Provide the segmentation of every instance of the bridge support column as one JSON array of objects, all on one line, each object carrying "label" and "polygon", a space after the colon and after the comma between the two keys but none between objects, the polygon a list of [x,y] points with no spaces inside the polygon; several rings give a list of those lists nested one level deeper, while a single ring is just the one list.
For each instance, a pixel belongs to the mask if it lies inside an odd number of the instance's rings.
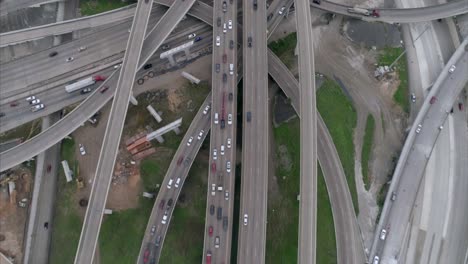
[{"label": "bridge support column", "polygon": [[159,143],[163,143],[164,141],[163,137],[161,136],[157,136],[155,137],[156,139]]},{"label": "bridge support column", "polygon": [[174,59],[173,55],[171,55],[168,57],[169,63],[170,61],[171,66],[175,66],[176,64],[175,60]]},{"label": "bridge support column", "polygon": [[176,135],[179,135],[180,133],[180,129],[177,127],[176,127],[172,130],[174,131]]},{"label": "bridge support column", "polygon": [[133,95],[133,93],[130,97],[130,101],[129,99],[130,103],[131,103],[136,106],[138,105],[138,101],[137,100]]}]

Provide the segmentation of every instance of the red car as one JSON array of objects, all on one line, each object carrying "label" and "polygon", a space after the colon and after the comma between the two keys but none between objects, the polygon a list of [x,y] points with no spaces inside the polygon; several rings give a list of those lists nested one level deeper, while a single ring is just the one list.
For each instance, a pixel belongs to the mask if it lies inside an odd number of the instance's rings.
[{"label": "red car", "polygon": [[108,86],[104,86],[104,87],[100,89],[100,93],[102,93],[102,94],[108,90],[110,88]]},{"label": "red car", "polygon": [[380,16],[379,10],[375,9],[373,10],[372,11],[372,16],[375,18],[379,18]]},{"label": "red car", "polygon": [[11,103],[10,104],[11,107],[16,107],[18,104],[18,102],[13,102]]},{"label": "red car", "polygon": [[223,63],[226,63],[227,61],[227,56],[225,53],[223,56]]},{"label": "red car", "polygon": [[436,103],[434,102],[438,99],[434,96],[432,98],[431,96],[430,103],[431,104]]},{"label": "red car", "polygon": [[462,103],[460,102],[458,105],[460,111],[463,111],[464,109],[464,107]]},{"label": "red car", "polygon": [[212,254],[211,256],[211,251],[208,250],[206,256],[206,264],[211,264],[211,258]]},{"label": "red car", "polygon": [[147,263],[149,258],[149,253],[150,253],[149,249],[146,249],[144,253],[144,260],[143,258],[144,263]]},{"label": "red car", "polygon": [[159,205],[159,209],[163,210],[162,209],[164,208],[165,200],[164,199],[162,200],[161,201]]},{"label": "red car", "polygon": [[213,235],[213,227],[211,226],[209,226],[208,232],[210,237]]},{"label": "red car", "polygon": [[184,156],[180,156],[177,162],[177,165],[180,165],[182,162],[184,158]]},{"label": "red car", "polygon": [[215,173],[216,171],[216,164],[214,161],[211,166],[212,173]]},{"label": "red car", "polygon": [[51,166],[50,163],[47,167],[47,172],[48,174],[51,170]]}]

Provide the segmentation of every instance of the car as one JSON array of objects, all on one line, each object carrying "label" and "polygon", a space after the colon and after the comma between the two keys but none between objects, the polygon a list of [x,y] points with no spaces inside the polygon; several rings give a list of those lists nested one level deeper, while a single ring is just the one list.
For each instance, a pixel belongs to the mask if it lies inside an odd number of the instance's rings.
[{"label": "car", "polygon": [[215,196],[216,190],[216,184],[213,183],[211,186],[211,195],[214,196]]},{"label": "car", "polygon": [[216,46],[220,46],[220,37],[218,36],[216,36]]},{"label": "car", "polygon": [[234,41],[232,40],[230,40],[229,44],[229,48],[232,50],[234,47]]},{"label": "car", "polygon": [[248,215],[246,214],[244,214],[243,222],[244,226],[247,226],[248,222]]},{"label": "car", "polygon": [[74,60],[74,57],[68,57],[66,60],[66,62],[70,62]]},{"label": "car", "polygon": [[412,93],[411,96],[411,100],[414,104],[416,101],[416,97],[414,93]]},{"label": "car", "polygon": [[169,199],[167,203],[167,207],[165,208],[169,209],[172,205],[173,203],[173,199]]},{"label": "car", "polygon": [[101,88],[100,91],[101,94],[105,93],[109,88],[109,86],[105,86]]},{"label": "car", "polygon": [[392,192],[391,200],[394,201],[396,200],[396,195],[397,197],[396,192]]},{"label": "car", "polygon": [[231,165],[230,161],[227,161],[226,164],[226,170],[229,174],[231,171]]},{"label": "car", "polygon": [[80,142],[79,147],[80,154],[83,156],[87,154],[86,153],[84,145],[83,146]]},{"label": "car", "polygon": [[217,148],[213,149],[213,160],[217,160],[217,149],[215,149]]},{"label": "car", "polygon": [[86,94],[92,91],[92,89],[88,87],[83,89],[80,91],[80,94]]},{"label": "car", "polygon": [[53,57],[57,55],[59,53],[56,51],[51,51],[53,52],[49,53],[49,57]]},{"label": "car", "polygon": [[214,116],[214,124],[218,124],[219,123],[218,118],[218,113],[215,113]]},{"label": "car", "polygon": [[226,33],[227,31],[227,26],[225,22],[223,25],[223,33]]},{"label": "car", "polygon": [[120,68],[122,64],[117,64],[116,66],[115,64],[113,68],[116,69]]},{"label": "car", "polygon": [[464,109],[463,103],[459,102],[458,105],[459,110],[461,111],[465,110]]},{"label": "car", "polygon": [[36,112],[42,109],[44,109],[45,105],[44,107],[44,104],[39,104],[32,106],[31,109],[32,112]]},{"label": "car", "polygon": [[10,105],[10,107],[14,107],[18,106],[19,103],[17,102],[11,102]]},{"label": "car", "polygon": [[193,140],[193,137],[191,137],[188,139],[187,146],[190,146]]},{"label": "car", "polygon": [[0,117],[4,117],[5,115],[5,113],[1,112],[0,113]]},{"label": "car", "polygon": [[225,200],[229,200],[229,191],[226,190],[225,193]]},{"label": "car", "polygon": [[253,6],[254,10],[257,10],[258,4],[257,5],[257,0],[254,0],[253,2]]},{"label": "car", "polygon": [[231,101],[233,101],[233,94],[231,91],[228,96],[228,100]]},{"label": "car", "polygon": [[220,242],[220,238],[221,237],[217,236],[215,238],[215,248],[219,248]]},{"label": "car", "polygon": [[196,138],[199,140],[201,140],[202,136],[203,138],[204,130],[201,130],[199,133],[198,137]]},{"label": "car", "polygon": [[273,13],[270,13],[267,17],[267,21],[270,21],[273,17]]},{"label": "car", "polygon": [[202,37],[198,36],[197,36],[194,41],[194,42],[198,42],[202,40]]},{"label": "car", "polygon": [[231,138],[228,138],[227,141],[227,148],[230,149],[231,147]]},{"label": "car", "polygon": [[235,64],[231,63],[229,65],[229,74],[232,75],[234,74],[234,65]]},{"label": "car", "polygon": [[226,231],[227,231],[228,223],[228,218],[229,217],[225,216],[223,218],[223,230]]},{"label": "car", "polygon": [[144,263],[147,263],[149,259],[150,252],[149,248],[147,248],[144,253],[144,260],[143,258]]},{"label": "car", "polygon": [[29,102],[31,103],[29,104],[34,105],[39,104],[41,102],[40,99],[36,99]]},{"label": "car", "polygon": [[192,33],[188,35],[188,39],[191,39],[196,37],[196,34],[194,33]]},{"label": "car", "polygon": [[379,264],[379,257],[378,256],[374,256],[373,263],[374,264]]},{"label": "car", "polygon": [[211,226],[209,226],[208,231],[209,236],[211,237],[213,234],[213,227]]},{"label": "car", "polygon": [[165,225],[167,223],[168,215],[167,210],[163,216],[161,223]]},{"label": "car", "polygon": [[162,50],[166,50],[170,49],[170,45],[166,44],[162,46]]},{"label": "car", "polygon": [[438,127],[440,131],[441,130],[443,129],[443,128],[442,124],[441,126]]},{"label": "car", "polygon": [[214,205],[210,205],[210,215],[214,215],[215,211],[215,206]]},{"label": "car", "polygon": [[251,49],[252,45],[252,38],[250,35],[248,38],[248,47],[250,47]]},{"label": "car", "polygon": [[227,74],[225,73],[223,73],[223,82],[226,83],[227,81]]},{"label": "car", "polygon": [[220,150],[220,154],[223,155],[225,154],[225,149],[224,145],[221,145]]},{"label": "car", "polygon": [[222,207],[218,207],[217,210],[217,220],[221,220],[222,218]]},{"label": "car", "polygon": [[436,102],[437,98],[434,96],[432,96],[430,100],[430,104],[432,104]]},{"label": "car", "polygon": [[214,161],[211,166],[211,170],[214,174],[216,171],[216,164]]},{"label": "car", "polygon": [[168,182],[167,187],[169,189],[171,189],[173,181],[173,180],[171,177]]},{"label": "car", "polygon": [[227,54],[223,54],[222,60],[224,64],[225,63],[227,62]]},{"label": "car", "polygon": [[184,156],[182,155],[178,158],[177,165],[180,165],[182,162],[184,158]]},{"label": "car", "polygon": [[81,46],[78,50],[79,52],[83,51],[87,49],[87,46]]},{"label": "car", "polygon": [[51,166],[52,165],[48,164],[47,168],[47,172],[48,174],[51,170]]},{"label": "car", "polygon": [[216,73],[219,73],[220,71],[220,64],[218,63],[215,65],[215,69]]},{"label": "car", "polygon": [[375,18],[379,18],[380,16],[380,11],[377,9],[373,9],[371,12],[371,16]]},{"label": "car", "polygon": [[206,256],[206,264],[211,264],[211,258],[212,254],[211,256],[211,252],[212,251],[208,250]]},{"label": "car", "polygon": [[228,114],[228,125],[232,125],[232,114]]},{"label": "car", "polygon": [[227,12],[227,3],[228,2],[224,1],[223,0],[222,7],[223,12]]},{"label": "car", "polygon": [[421,133],[420,132],[422,128],[422,125],[420,124],[418,124],[418,125],[415,132],[417,133]]},{"label": "car", "polygon": [[223,190],[223,186],[222,185],[218,185],[217,188],[218,192],[222,192]]},{"label": "car", "polygon": [[158,235],[158,236],[155,241],[155,246],[158,247],[160,246],[160,242],[162,237],[160,236],[162,235]]},{"label": "car", "polygon": [[143,69],[147,70],[148,69],[152,68],[153,65],[150,63],[145,65],[144,65]]},{"label": "car", "polygon": [[175,188],[178,188],[180,184],[181,180],[180,176],[178,179],[177,177],[175,184],[174,183]]},{"label": "car", "polygon": [[154,235],[156,228],[156,227],[154,224],[151,229],[151,235]]},{"label": "car", "polygon": [[232,27],[232,20],[228,20],[228,29],[230,29],[231,31]]},{"label": "car", "polygon": [[165,201],[166,200],[162,199],[159,205],[159,209],[162,209],[160,210],[164,209]]},{"label": "car", "polygon": [[187,157],[184,162],[185,167],[186,166],[190,165],[191,159],[192,158]]},{"label": "car", "polygon": [[221,17],[218,17],[217,20],[217,26],[220,27],[222,22],[221,21]]},{"label": "car", "polygon": [[28,97],[27,96],[26,101],[28,101],[28,102],[33,100],[37,98],[33,95]]},{"label": "car", "polygon": [[386,235],[387,233],[386,229],[382,229],[380,234],[380,238],[381,240],[385,240],[386,239]]},{"label": "car", "polygon": [[454,65],[450,66],[450,67],[448,71],[449,73],[453,73],[456,69],[456,67],[457,66]]},{"label": "car", "polygon": [[321,0],[313,0],[313,4],[314,3],[318,5],[319,5],[321,4]]},{"label": "car", "polygon": [[282,6],[278,13],[279,15],[283,15],[284,12],[286,8],[284,5],[283,8]]},{"label": "car", "polygon": [[225,127],[225,120],[223,119],[221,119],[220,124],[221,129],[224,129]]},{"label": "car", "polygon": [[211,107],[209,103],[208,105],[206,105],[203,111],[204,116],[205,115],[210,111],[210,107]]}]

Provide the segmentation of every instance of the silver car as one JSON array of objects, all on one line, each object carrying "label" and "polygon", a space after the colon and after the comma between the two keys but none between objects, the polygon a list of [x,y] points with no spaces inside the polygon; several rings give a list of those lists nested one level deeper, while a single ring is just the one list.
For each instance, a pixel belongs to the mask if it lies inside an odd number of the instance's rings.
[{"label": "silver car", "polygon": [[44,107],[44,104],[37,104],[33,106],[32,105],[31,110],[32,112],[36,112],[40,110],[44,109],[45,105]]}]

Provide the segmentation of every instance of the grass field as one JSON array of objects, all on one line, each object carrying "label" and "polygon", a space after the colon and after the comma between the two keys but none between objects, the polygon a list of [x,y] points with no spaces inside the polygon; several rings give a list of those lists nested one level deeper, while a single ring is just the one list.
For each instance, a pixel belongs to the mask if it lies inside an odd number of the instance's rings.
[{"label": "grass field", "polygon": [[317,107],[331,135],[339,155],[347,180],[356,213],[358,215],[358,207],[357,192],[355,183],[354,164],[354,152],[353,135],[357,120],[357,114],[352,104],[337,84],[328,79],[325,81],[317,92]]},{"label": "grass field", "polygon": [[80,3],[81,14],[84,16],[94,15],[122,7],[133,3],[137,1],[130,1],[124,2],[120,0],[81,0]]},{"label": "grass field", "polygon": [[[402,56],[395,65],[400,81],[398,88],[393,97],[396,103],[399,104],[406,113],[409,113],[409,101],[408,80],[407,63],[406,56]],[[403,48],[391,48],[389,47],[382,50],[378,59],[378,65],[389,65],[394,62],[397,57],[403,52]]]},{"label": "grass field", "polygon": [[[276,175],[277,191],[271,191],[271,186],[268,196],[268,219],[267,230],[266,263],[297,263],[299,201],[298,203],[297,197],[299,193],[300,175],[300,155],[299,120],[295,119],[274,129],[274,134],[276,145],[275,149],[277,161]],[[327,264],[336,263],[336,246],[333,222],[328,194],[321,171],[319,171],[318,178],[318,212],[317,221],[319,227],[317,241],[320,241],[317,251],[317,255],[318,263],[323,263]]]},{"label": "grass field", "polygon": [[285,37],[276,41],[269,43],[268,46],[281,60],[290,70],[293,66],[294,61],[295,63],[295,58],[294,51],[296,47],[297,41],[297,37],[296,32],[292,32],[294,33],[291,33]]},{"label": "grass field", "polygon": [[[77,202],[72,199],[74,191],[76,191],[76,183],[67,183],[62,169],[58,169],[57,197],[55,211],[55,215],[53,221],[53,229],[51,241],[50,263],[56,264],[67,263],[73,263],[80,235],[82,225],[82,221],[76,211]],[[75,142],[69,139],[65,139],[62,141],[61,152],[61,158],[67,160],[71,168],[75,160],[74,154],[75,148]]]},{"label": "grass field", "polygon": [[374,135],[375,123],[374,117],[372,115],[368,115],[366,121],[366,125],[364,138],[361,156],[362,171],[364,184],[367,191],[370,187],[369,170],[369,161],[373,144]]}]

